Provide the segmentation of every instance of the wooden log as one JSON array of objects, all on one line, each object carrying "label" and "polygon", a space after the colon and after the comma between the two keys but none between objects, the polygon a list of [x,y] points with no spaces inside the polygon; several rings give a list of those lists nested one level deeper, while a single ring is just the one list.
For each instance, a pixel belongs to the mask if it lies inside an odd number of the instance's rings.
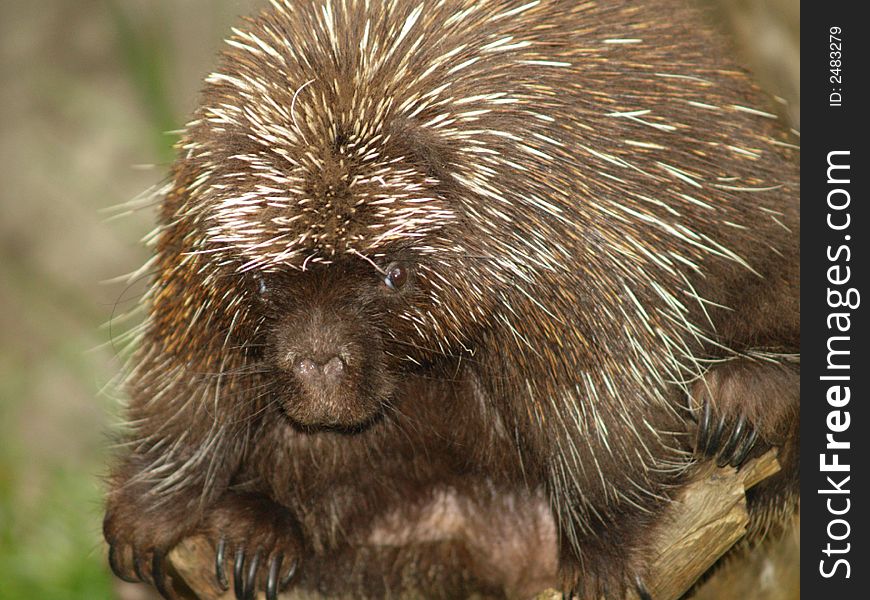
[{"label": "wooden log", "polygon": [[[677,600],[728,550],[745,534],[749,519],[745,491],[781,470],[774,449],[761,456],[748,462],[738,470],[728,466],[719,469],[712,460],[702,465],[678,495],[655,530],[653,548],[654,558],[646,584],[653,600]],[[549,590],[537,596],[535,600],[561,600],[561,592]],[[625,600],[639,600],[632,590]]]},{"label": "wooden log", "polygon": [[[746,490],[779,471],[775,450],[771,450],[762,456],[748,462],[738,470],[731,467],[718,468],[713,460],[701,465],[668,509],[653,533],[653,561],[646,584],[654,600],[677,600],[729,549],[745,534],[749,519],[746,507]],[[197,598],[208,599],[232,600],[234,594],[222,592],[215,581],[213,560],[214,552],[209,542],[202,538],[190,538],[181,543],[168,557],[173,569]],[[534,600],[561,600],[561,593],[548,589],[536,596]],[[282,600],[303,597],[293,591],[281,595]],[[638,600],[637,595],[632,591],[625,600]]]}]

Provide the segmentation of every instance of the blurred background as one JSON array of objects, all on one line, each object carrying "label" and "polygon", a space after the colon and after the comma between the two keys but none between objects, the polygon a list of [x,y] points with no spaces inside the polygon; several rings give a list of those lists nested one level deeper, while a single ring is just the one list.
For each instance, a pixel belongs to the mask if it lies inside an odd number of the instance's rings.
[{"label": "blurred background", "polygon": [[[119,322],[117,317],[132,310],[143,287],[118,279],[143,264],[147,253],[139,240],[151,229],[155,212],[147,204],[147,190],[161,182],[173,157],[174,134],[195,106],[198,91],[231,24],[263,3],[252,0],[1,0],[0,5],[0,599],[145,598],[138,586],[121,586],[109,576],[100,535],[102,482],[112,434],[118,427],[122,396],[111,385],[121,367],[116,337],[135,321]],[[790,101],[778,106],[796,128],[799,124],[799,0],[698,0],[707,6],[716,25],[734,36],[742,61],[754,69],[768,90]],[[144,195],[146,207],[133,212],[119,207]]]}]

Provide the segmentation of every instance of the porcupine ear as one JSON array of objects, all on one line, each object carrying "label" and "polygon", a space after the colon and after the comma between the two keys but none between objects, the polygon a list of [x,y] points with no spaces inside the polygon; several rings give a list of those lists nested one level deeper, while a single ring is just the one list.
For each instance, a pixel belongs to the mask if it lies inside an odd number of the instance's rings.
[{"label": "porcupine ear", "polygon": [[391,143],[390,151],[392,155],[405,157],[407,161],[427,177],[436,180],[439,186],[449,186],[452,181],[450,174],[454,157],[447,142],[434,132],[418,126],[410,120],[404,117],[397,117],[392,120],[390,129]]}]

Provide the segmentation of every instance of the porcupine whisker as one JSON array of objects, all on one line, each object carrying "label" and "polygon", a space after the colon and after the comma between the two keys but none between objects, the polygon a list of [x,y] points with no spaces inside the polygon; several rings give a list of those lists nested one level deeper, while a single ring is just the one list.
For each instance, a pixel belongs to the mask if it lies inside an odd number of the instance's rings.
[{"label": "porcupine whisker", "polygon": [[421,440],[423,438],[422,433],[424,430],[428,433],[436,433],[433,427],[424,427],[425,424],[419,420],[411,417],[405,413],[390,400],[384,400],[383,405],[385,410],[394,414],[398,417],[393,420],[399,431],[412,447],[422,447],[428,458],[430,450],[426,444],[415,443],[415,440],[408,431],[409,427]]},{"label": "porcupine whisker", "polygon": [[[454,359],[458,361],[467,362],[473,365],[475,364],[482,365],[482,362],[464,355],[453,355],[431,349],[422,348],[415,344],[406,342],[399,342],[390,339],[391,343],[396,343],[410,347],[419,350],[429,351],[435,356],[442,356],[449,359]],[[514,379],[519,376],[508,373],[493,374],[493,380],[504,380],[506,381]],[[410,357],[403,357],[388,350],[384,350],[385,354],[403,359],[418,365],[419,363]],[[428,377],[424,374],[417,373],[418,377]],[[443,376],[438,375],[437,380],[444,380]]]},{"label": "porcupine whisker", "polygon": [[255,395],[252,399],[255,405],[263,398],[269,398],[268,402],[265,403],[255,411],[245,416],[241,419],[235,421],[235,423],[246,422],[251,422],[255,420],[260,416],[273,407],[280,405],[280,399],[274,394],[272,390],[267,390],[259,394]]},{"label": "porcupine whisker", "polygon": [[241,351],[243,352],[247,350],[260,350],[268,348],[270,346],[266,343],[244,343],[237,345],[228,345],[226,350],[233,351]]},{"label": "porcupine whisker", "polygon": [[206,381],[211,378],[217,378],[229,376],[258,375],[273,373],[276,369],[263,361],[258,362],[237,367],[227,368],[223,370],[210,372],[208,371],[200,371],[190,372],[191,376],[198,380]]},{"label": "porcupine whisker", "polygon": [[390,338],[388,343],[412,348],[414,349],[423,351],[446,358],[467,360],[474,361],[471,358],[460,355],[447,353],[441,350],[437,350],[433,348],[428,348],[412,342]]}]

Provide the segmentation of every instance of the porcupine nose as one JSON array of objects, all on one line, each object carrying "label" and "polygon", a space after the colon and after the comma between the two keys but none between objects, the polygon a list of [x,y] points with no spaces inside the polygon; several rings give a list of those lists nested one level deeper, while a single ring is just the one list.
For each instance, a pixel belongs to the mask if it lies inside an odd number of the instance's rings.
[{"label": "porcupine nose", "polygon": [[345,362],[337,355],[324,357],[314,356],[301,358],[294,363],[293,370],[298,379],[306,385],[311,387],[334,386],[338,384],[344,376],[345,370]]}]

